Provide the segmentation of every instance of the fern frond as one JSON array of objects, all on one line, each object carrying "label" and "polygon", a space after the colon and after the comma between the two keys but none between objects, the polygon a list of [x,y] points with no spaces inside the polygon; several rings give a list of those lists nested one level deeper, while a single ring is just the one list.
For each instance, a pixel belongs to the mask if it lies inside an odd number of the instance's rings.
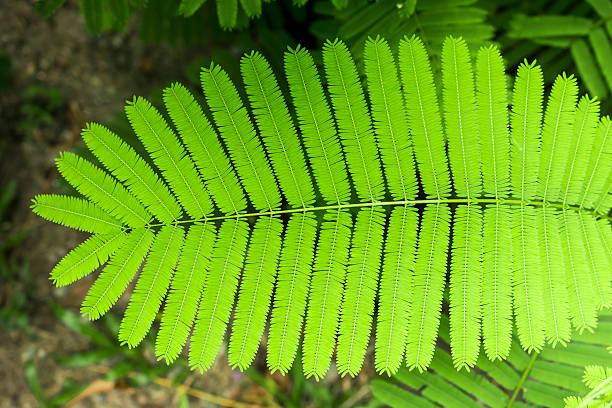
[{"label": "fern frond", "polygon": [[229,347],[228,359],[231,366],[244,370],[250,366],[259,346],[260,341],[268,315],[281,245],[282,222],[277,218],[271,216],[260,218],[255,225],[249,243],[249,248],[242,276],[241,287],[234,314],[234,319]]},{"label": "fern frond", "polygon": [[353,235],[341,312],[336,360],[340,374],[348,373],[353,376],[357,375],[361,368],[370,336],[371,325],[383,244],[384,220],[384,210],[373,207],[369,209],[361,209],[357,215]]},{"label": "fern frond", "polygon": [[541,274],[533,272],[541,269],[539,252],[541,244],[537,238],[536,219],[537,214],[534,208],[521,205],[517,210],[517,215],[512,217],[514,271],[513,278],[513,290],[515,317],[515,322],[517,329],[517,335],[523,347],[528,351],[539,351],[544,346],[545,336],[545,312],[543,299],[544,285]]},{"label": "fern frond", "polygon": [[596,306],[594,288],[589,282],[590,278],[590,271],[584,251],[583,236],[582,232],[573,236],[571,232],[580,231],[580,224],[579,215],[567,211],[562,211],[562,217],[561,230],[566,272],[567,284],[569,299],[569,306],[573,327],[581,333],[584,329],[591,330],[596,326]]},{"label": "fern frond", "polygon": [[270,320],[270,330],[268,338],[268,346],[267,363],[272,372],[277,370],[284,374],[288,372],[291,367],[297,351],[301,333],[302,325],[306,311],[306,306],[308,291],[312,270],[317,227],[315,218],[311,214],[299,213],[291,216],[288,222],[283,243],[274,298],[273,307]]},{"label": "fern frond", "polygon": [[189,228],[181,254],[179,263],[174,274],[161,321],[161,325],[157,337],[155,347],[155,353],[158,359],[163,359],[168,363],[173,362],[181,351],[189,335],[195,319],[198,305],[205,282],[211,260],[210,253],[215,245],[216,235],[216,229],[212,223],[194,224]]},{"label": "fern frond", "polygon": [[519,66],[515,81],[512,99],[511,125],[512,129],[511,135],[512,141],[511,158],[511,185],[513,195],[523,200],[529,200],[535,196],[537,189],[538,168],[540,144],[540,131],[542,116],[543,83],[542,70],[534,61],[530,63],[526,61]]},{"label": "fern frond", "polygon": [[333,107],[339,134],[348,167],[357,195],[360,199],[375,201],[381,199],[384,195],[385,187],[383,183],[382,174],[376,143],[372,129],[370,114],[365,100],[355,64],[346,46],[342,41],[327,42],[323,48],[323,60],[327,79],[328,89]]},{"label": "fern frond", "polygon": [[609,308],[612,304],[611,271],[605,248],[600,240],[600,236],[596,229],[595,221],[592,217],[586,218],[582,214],[578,214],[579,218],[579,229],[583,235],[584,249],[587,260],[587,264],[590,270],[591,280],[595,289],[596,300],[596,304],[599,309],[604,308]]},{"label": "fern frond", "polygon": [[220,227],[217,243],[212,251],[211,260],[191,340],[189,355],[189,365],[193,368],[197,368],[202,372],[206,370],[212,365],[224,336],[231,311],[246,248],[248,239],[248,224],[242,220],[230,220],[225,221]]},{"label": "fern frond", "polygon": [[422,216],[416,258],[415,274],[411,292],[412,304],[409,320],[406,356],[406,364],[411,368],[416,368],[420,371],[424,371],[432,359],[435,348],[435,342],[440,316],[442,297],[446,272],[446,257],[448,250],[450,231],[450,208],[445,205],[432,205],[426,207]]},{"label": "fern frond", "polygon": [[180,218],[181,208],[178,203],[165,184],[142,158],[126,143],[108,129],[98,124],[90,123],[82,133],[83,139],[91,151],[118,180],[126,185],[129,191],[137,197],[157,219],[163,222],[168,222]]},{"label": "fern frond", "polygon": [[364,51],[364,60],[374,129],[389,192],[394,199],[411,199],[415,197],[418,191],[418,185],[415,176],[415,167],[408,126],[405,114],[405,108],[395,60],[387,41],[379,37],[367,40]]},{"label": "fern frond", "polygon": [[195,163],[213,200],[221,211],[228,214],[242,212],[246,207],[246,199],[243,191],[219,140],[216,132],[202,111],[200,106],[188,90],[180,84],[176,83],[164,90],[163,99],[168,112],[184,143]]},{"label": "fern frond", "polygon": [[504,63],[499,51],[496,47],[490,46],[479,48],[476,60],[476,98],[480,141],[482,178],[484,193],[502,197],[507,196],[509,192],[510,162],[509,158],[510,144],[508,125],[508,99]]},{"label": "fern frond", "polygon": [[113,254],[124,244],[126,237],[125,233],[121,229],[111,234],[97,234],[93,235],[81,244],[69,252],[52,270],[50,276],[56,286],[59,287],[65,286],[87,275],[95,270],[107,261],[109,257]]},{"label": "fern frond", "polygon": [[558,76],[554,83],[548,99],[542,131],[541,160],[542,164],[539,170],[539,180],[540,188],[536,195],[543,200],[559,201],[560,199],[566,162],[569,155],[570,143],[572,136],[572,128],[574,121],[578,91],[578,87],[574,77],[563,74]]},{"label": "fern frond", "polygon": [[246,91],[249,96],[251,106],[274,170],[282,191],[291,207],[305,207],[312,204],[315,198],[312,184],[305,164],[304,155],[286,104],[270,66],[260,53],[253,53],[241,58],[241,70]]},{"label": "fern frond", "polygon": [[[245,371],[257,354],[271,307],[267,362],[271,371],[290,371],[303,333],[301,365],[307,377],[323,378],[335,352],[339,374],[359,374],[376,320],[374,355],[376,371],[407,376],[401,361],[435,379],[440,374],[451,381],[430,387],[410,372],[413,388],[435,393],[452,392],[454,382],[468,382],[472,366],[494,371],[495,364],[479,357],[481,336],[488,359],[518,361],[516,367],[530,367],[530,359],[519,349],[547,353],[546,343],[570,345],[572,330],[591,332],[612,302],[612,234],[609,211],[612,204],[612,170],[610,166],[610,119],[599,119],[599,102],[586,96],[577,102],[577,82],[565,73],[557,78],[543,109],[543,74],[535,62],[521,64],[514,84],[510,121],[503,61],[496,47],[480,48],[473,69],[467,42],[451,37],[442,44],[442,122],[434,77],[424,43],[416,37],[400,41],[398,66],[387,41],[379,37],[366,41],[364,89],[352,56],[344,42],[327,42],[322,57],[328,85],[325,90],[311,54],[299,47],[285,53],[285,70],[293,107],[286,102],[269,63],[257,52],[243,57],[241,67],[249,107],[245,105],[225,71],[214,65],[200,73],[208,110],[183,85],[173,84],[163,92],[164,104],[181,140],[157,110],[140,97],[127,105],[128,118],[148,154],[144,159],[108,129],[92,124],[82,133],[87,145],[110,174],[75,155],[66,153],[57,160],[60,171],[87,199],[49,195],[35,196],[32,209],[47,219],[95,234],[58,264],[50,276],[59,285],[70,283],[110,260],[85,299],[81,312],[95,320],[114,305],[146,259],[120,328],[119,340],[133,348],[145,337],[166,296],[154,354],[169,363],[177,359],[190,334],[189,366],[204,371],[211,367],[224,338],[236,297],[237,303],[229,339],[229,364]],[[454,396],[451,403],[494,402],[500,392],[464,385],[471,396]],[[450,320],[440,316],[447,282]],[[535,400],[546,401],[547,386],[537,386]],[[450,350],[435,352],[439,334]],[[496,373],[495,381],[504,386],[514,380]],[[537,377],[556,374],[546,363]],[[513,341],[512,324],[517,326],[518,343]],[[145,160],[151,158],[163,181]],[[421,5],[432,17],[436,10]]]},{"label": "fern frond", "polygon": [[61,174],[77,191],[114,217],[133,227],[141,227],[151,221],[151,215],[122,185],[117,183],[113,178],[101,169],[73,153],[65,152],[56,160],[56,164]]},{"label": "fern frond", "polygon": [[576,115],[573,128],[562,188],[562,200],[564,203],[581,201],[581,194],[587,177],[586,172],[595,135],[595,130],[599,120],[599,102],[584,95],[580,100],[576,109]]},{"label": "fern frond", "polygon": [[321,84],[320,78],[312,57],[308,51],[299,47],[284,54],[284,62],[286,75],[301,131],[305,148],[319,192],[327,203],[342,203],[348,201],[351,193],[345,161],[341,146],[337,136],[333,118]]},{"label": "fern frond", "polygon": [[238,0],[216,0],[217,13],[219,24],[223,29],[230,29],[236,25],[236,23],[238,12]]},{"label": "fern frond", "polygon": [[[484,210],[483,243],[482,314],[482,329],[483,345],[487,356],[492,360],[507,358],[510,350],[512,330],[512,271],[513,267],[511,218],[513,214],[510,207],[500,204],[487,206]],[[497,191],[502,194],[505,190],[500,186],[504,184],[497,184]],[[496,184],[492,183],[494,190]],[[485,178],[485,190],[487,184]]]},{"label": "fern frond", "polygon": [[261,15],[262,1],[263,0],[240,0],[240,4],[241,4],[243,10],[248,17],[257,17]]},{"label": "fern frond", "polygon": [[415,155],[424,191],[427,196],[439,198],[448,196],[451,190],[447,159],[444,149],[444,139],[438,105],[436,89],[433,80],[433,76],[426,51],[422,42],[418,37],[414,36],[411,39],[405,38],[399,44],[399,61],[408,121],[413,137]]},{"label": "fern frond", "polygon": [[450,331],[453,363],[455,367],[470,369],[476,362],[480,349],[481,316],[482,280],[483,276],[481,258],[483,247],[482,237],[483,221],[482,211],[478,206],[468,205],[456,208],[453,225],[453,242],[451,256],[450,283]]},{"label": "fern frond", "polygon": [[463,39],[449,37],[445,40],[442,50],[442,67],[444,119],[446,133],[448,140],[449,162],[453,177],[454,189],[457,195],[469,197],[479,197],[482,189],[482,180],[480,168],[480,155],[478,127],[476,121],[476,112],[472,63],[467,45]]},{"label": "fern frond", "polygon": [[385,243],[383,263],[379,291],[379,309],[377,315],[375,354],[375,364],[378,372],[390,375],[396,373],[400,366],[405,352],[411,303],[411,287],[413,282],[415,270],[415,260],[418,225],[418,213],[408,206],[402,206],[393,209],[389,220]]},{"label": "fern frond", "polygon": [[122,294],[138,270],[150,248],[155,236],[150,229],[133,230],[127,237],[126,244],[117,251],[111,258],[92,286],[84,300],[81,307],[81,314],[88,317],[91,321],[97,319],[107,312]]},{"label": "fern frond", "polygon": [[184,231],[182,227],[174,225],[175,226],[165,226],[157,233],[145,266],[140,275],[121,323],[119,330],[119,339],[122,344],[126,344],[131,348],[137,346],[146,335],[157,314],[168,289],[173,270],[177,263],[183,245]]},{"label": "fern frond", "polygon": [[199,218],[212,212],[213,206],[209,197],[190,157],[184,154],[184,149],[173,132],[158,111],[145,99],[137,97],[127,105],[125,109],[129,120],[135,132],[156,165],[160,170],[187,213],[192,217]]},{"label": "fern frond", "polygon": [[187,17],[193,15],[202,5],[206,0],[181,0],[178,9],[178,14],[181,14]]},{"label": "fern frond", "polygon": [[221,135],[227,147],[235,169],[255,209],[273,209],[278,207],[281,202],[280,194],[273,174],[246,110],[233,84],[226,73],[218,66],[213,65],[208,69],[203,69],[201,73],[201,81],[205,96]]},{"label": "fern frond", "polygon": [[554,346],[558,344],[565,345],[570,339],[571,333],[568,304],[561,300],[567,298],[568,294],[565,276],[563,272],[565,268],[563,254],[562,243],[559,237],[561,233],[559,225],[560,215],[556,210],[545,207],[538,211],[536,219],[540,245],[540,255],[544,286],[543,297],[545,312],[548,317],[545,321],[545,339]]},{"label": "fern frond", "polygon": [[303,369],[307,377],[314,376],[316,380],[322,378],[328,370],[335,344],[338,327],[340,308],[342,302],[343,286],[348,259],[351,236],[352,218],[349,212],[326,212],[321,226],[310,288],[306,321],[303,344]]},{"label": "fern frond", "polygon": [[122,228],[121,222],[107,213],[99,207],[85,200],[73,196],[45,194],[45,195],[36,195],[32,201],[32,211],[43,218],[55,223],[71,228],[92,233],[115,233]]},{"label": "fern frond", "polygon": [[[606,116],[601,118],[596,130],[592,149],[587,167],[586,175],[580,205],[586,208],[596,208],[597,200],[601,191],[605,191],[604,186],[607,180],[607,176],[606,172],[611,173],[606,164],[612,159],[612,123],[609,117]],[[605,215],[607,213],[601,212]]]}]

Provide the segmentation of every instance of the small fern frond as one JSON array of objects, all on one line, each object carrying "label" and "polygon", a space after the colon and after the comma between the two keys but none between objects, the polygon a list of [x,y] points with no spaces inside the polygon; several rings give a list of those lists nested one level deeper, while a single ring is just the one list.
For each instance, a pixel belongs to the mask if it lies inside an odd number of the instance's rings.
[{"label": "small fern frond", "polygon": [[154,233],[149,229],[140,229],[132,232],[128,235],[126,244],[117,251],[112,257],[92,286],[84,300],[81,307],[81,314],[88,317],[91,321],[97,319],[107,312],[116,302],[123,293],[143,262],[155,237]]},{"label": "small fern frond", "polygon": [[125,184],[129,191],[137,197],[157,219],[163,222],[169,222],[181,217],[181,208],[178,203],[165,184],[142,158],[126,143],[108,129],[98,124],[90,123],[82,133],[83,139],[90,150],[119,181]]},{"label": "small fern frond", "polygon": [[101,169],[73,153],[67,152],[61,154],[56,163],[58,169],[64,178],[81,194],[100,207],[112,216],[122,221],[131,227],[141,227],[151,222],[151,215],[122,185],[117,183],[113,178]]},{"label": "small fern frond", "polygon": [[379,271],[382,251],[385,216],[383,209],[373,207],[369,209],[360,209],[355,222],[349,261],[346,275],[345,286],[338,336],[337,359],[338,372],[343,375],[347,373],[353,376],[357,375],[361,368],[370,336]]},{"label": "small fern frond", "polygon": [[[379,310],[377,316],[375,352],[375,363],[377,371],[389,374],[397,372],[403,359],[406,346],[411,306],[411,287],[413,283],[415,268],[415,260],[418,226],[418,213],[408,206],[401,206],[393,209],[389,221],[389,225],[386,237],[382,271],[380,279],[379,294]],[[397,313],[401,310],[406,313]]]},{"label": "small fern frond", "polygon": [[119,328],[119,338],[120,342],[132,348],[139,344],[148,332],[157,314],[168,289],[173,270],[177,263],[183,245],[184,231],[182,226],[164,226],[156,235],[145,265],[142,270]]},{"label": "small fern frond", "polygon": [[586,181],[586,171],[588,163],[590,157],[589,152],[593,145],[593,140],[595,136],[595,132],[599,119],[599,102],[584,95],[580,100],[576,109],[575,119],[573,125],[573,129],[567,159],[567,165],[562,184],[562,198],[563,202],[573,202],[580,201],[583,187]]},{"label": "small fern frond", "polygon": [[262,217],[255,224],[249,244],[249,248],[244,268],[242,274],[241,287],[234,313],[234,318],[228,356],[229,364],[233,367],[239,367],[242,371],[250,366],[259,346],[259,341],[262,336],[269,310],[281,246],[282,223],[278,218],[270,217]]},{"label": "small fern frond", "polygon": [[315,219],[311,214],[303,213],[298,213],[291,216],[288,222],[283,243],[274,298],[273,307],[270,320],[270,329],[268,341],[268,353],[267,358],[268,366],[272,372],[277,370],[284,374],[288,372],[292,365],[298,348],[302,326],[306,310],[307,298],[310,280],[312,273],[312,266],[317,230],[317,224]]},{"label": "small fern frond", "polygon": [[201,295],[206,279],[204,271],[208,271],[211,260],[210,253],[215,245],[216,231],[212,223],[192,225],[187,233],[179,262],[170,287],[170,291],[166,300],[159,331],[156,339],[155,350],[158,359],[164,359],[167,363],[171,363],[177,358],[186,342],[193,325]]},{"label": "small fern frond", "polygon": [[315,255],[315,260],[310,288],[303,344],[303,365],[304,373],[308,376],[314,376],[316,380],[322,378],[328,370],[335,345],[335,340],[338,328],[343,289],[351,239],[352,216],[348,213],[339,211],[326,213],[320,228],[319,240]]},{"label": "small fern frond", "polygon": [[355,64],[344,42],[337,40],[333,42],[329,41],[323,47],[323,59],[326,72],[329,93],[335,116],[339,134],[351,178],[358,197],[361,199],[374,201],[382,199],[385,191],[375,138],[372,129],[370,114],[365,100]]},{"label": "small fern frond", "polygon": [[512,247],[513,238],[511,229],[513,212],[507,206],[495,205],[489,205],[484,208],[483,241],[483,255],[482,302],[482,334],[484,350],[488,358],[494,361],[498,359],[502,360],[508,357],[511,345],[513,300],[512,279],[513,262]]},{"label": "small fern frond", "polygon": [[476,60],[476,99],[480,140],[481,160],[481,166],[484,194],[492,194],[498,197],[505,197],[509,194],[510,179],[510,162],[509,158],[510,142],[508,127],[508,93],[505,74],[504,62],[498,49],[492,46],[479,48]]},{"label": "small fern frond", "polygon": [[65,286],[78,280],[89,274],[98,268],[106,262],[110,256],[114,253],[124,244],[126,237],[124,231],[118,230],[116,232],[108,234],[94,234],[81,244],[69,252],[52,270],[50,276],[56,286],[60,287]]},{"label": "small fern frond", "polygon": [[444,120],[449,152],[449,162],[456,194],[470,198],[480,196],[482,188],[482,180],[480,168],[480,143],[476,118],[476,112],[472,66],[468,48],[464,40],[449,37],[445,40],[442,50],[442,69]]},{"label": "small fern frond", "polygon": [[284,54],[286,76],[306,150],[316,183],[323,198],[328,203],[344,203],[350,199],[350,188],[346,166],[340,143],[336,131],[330,108],[321,85],[320,77],[312,57],[308,51],[299,47]]},{"label": "small fern frond", "polygon": [[512,98],[511,131],[512,145],[511,153],[512,161],[511,183],[513,195],[518,196],[523,200],[529,200],[535,196],[537,184],[540,144],[540,130],[542,118],[543,78],[541,67],[534,61],[530,63],[526,61],[518,67]]},{"label": "small fern frond", "polygon": [[136,134],[170,186],[172,190],[185,210],[191,217],[198,218],[211,213],[213,209],[212,203],[190,157],[184,154],[184,149],[173,132],[159,112],[147,101],[143,98],[136,98],[126,106],[126,114]]},{"label": "small fern frond", "polygon": [[226,73],[217,65],[201,71],[201,81],[205,96],[221,135],[225,142],[231,158],[242,184],[255,208],[272,210],[278,207],[281,202],[280,194],[273,174],[246,110],[233,84]]},{"label": "small fern frond", "polygon": [[305,162],[304,155],[286,104],[270,66],[263,56],[258,53],[253,53],[242,58],[241,63],[241,69],[246,91],[249,96],[250,104],[273,168],[282,191],[291,207],[305,207],[311,205],[315,198],[313,188]]},{"label": "small fern frond", "polygon": [[[610,172],[605,163],[612,159],[612,142],[609,141],[612,139],[612,123],[609,117],[606,116],[601,118],[596,131],[593,143],[594,148],[591,153],[587,168],[585,181],[582,194],[581,206],[587,208],[595,208],[598,198],[598,193],[604,191],[604,184],[607,182],[606,171]],[[601,214],[607,213],[604,209]]]},{"label": "small fern frond", "polygon": [[422,183],[426,196],[439,198],[448,196],[451,191],[450,177],[448,169],[448,164],[444,150],[444,139],[438,105],[437,94],[427,53],[421,40],[414,35],[411,39],[404,38],[400,43],[399,48],[400,69],[405,98],[407,118],[412,135],[416,160]]},{"label": "small fern frond", "polygon": [[219,229],[217,243],[212,250],[211,261],[200,303],[189,350],[189,365],[202,371],[207,370],[214,361],[224,336],[234,302],[234,298],[238,284],[239,275],[242,268],[249,235],[248,224],[242,220],[232,219],[225,221]]},{"label": "small fern frond", "polygon": [[446,273],[446,252],[448,247],[450,234],[450,208],[445,205],[434,205],[426,208],[422,216],[416,259],[415,273],[411,292],[411,310],[409,320],[406,359],[408,367],[424,371],[431,361],[435,348],[435,334],[438,328]]},{"label": "small fern frond", "polygon": [[122,229],[123,226],[121,222],[96,205],[88,201],[75,197],[60,195],[49,195],[37,195],[33,200],[32,211],[43,218],[58,224],[81,231],[96,233],[115,233]]},{"label": "small fern frond", "polygon": [[200,106],[188,90],[180,84],[176,83],[164,90],[163,100],[172,120],[196,165],[214,202],[223,213],[238,213],[246,209],[246,199],[243,191],[219,140],[216,132],[202,111]]},{"label": "small fern frond", "polygon": [[475,365],[480,351],[480,335],[481,329],[482,267],[481,258],[483,250],[482,234],[483,218],[481,209],[477,206],[469,205],[458,207],[455,212],[453,223],[453,244],[451,254],[452,259],[450,273],[450,331],[453,360],[455,367],[469,369]]},{"label": "small fern frond", "polygon": [[364,51],[364,62],[369,94],[373,125],[380,153],[385,176],[389,192],[394,199],[413,199],[418,191],[413,154],[405,112],[405,107],[394,56],[386,40],[378,37],[374,40],[370,38],[366,43]]}]

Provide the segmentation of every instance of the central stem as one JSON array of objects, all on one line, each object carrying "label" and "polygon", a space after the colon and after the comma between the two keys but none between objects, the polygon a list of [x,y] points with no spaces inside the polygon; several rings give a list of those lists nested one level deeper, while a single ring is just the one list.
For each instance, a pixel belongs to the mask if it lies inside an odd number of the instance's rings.
[{"label": "central stem", "polygon": [[[600,214],[592,210],[577,206],[567,205],[560,203],[553,203],[541,201],[524,201],[517,199],[481,198],[476,199],[460,198],[436,198],[434,199],[402,200],[394,201],[378,201],[330,205],[313,207],[296,208],[280,210],[269,210],[260,212],[246,213],[240,213],[228,215],[174,221],[169,224],[177,224],[192,223],[202,221],[212,221],[253,217],[298,213],[356,208],[385,206],[408,205],[445,204],[494,204],[517,205],[527,205],[543,207],[551,207],[564,210],[569,209],[587,213],[597,218],[606,219],[612,221],[612,217]],[[148,225],[152,227],[167,225],[162,223]]]}]

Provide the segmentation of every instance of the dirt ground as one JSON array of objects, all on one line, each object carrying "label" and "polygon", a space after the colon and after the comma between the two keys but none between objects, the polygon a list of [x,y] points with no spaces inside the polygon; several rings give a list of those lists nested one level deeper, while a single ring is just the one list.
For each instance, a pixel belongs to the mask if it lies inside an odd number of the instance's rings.
[{"label": "dirt ground", "polygon": [[[32,294],[27,305],[27,330],[20,328],[0,331],[0,407],[30,407],[39,405],[24,375],[26,361],[30,361],[36,369],[43,394],[47,397],[55,396],[69,379],[92,383],[92,396],[70,402],[69,407],[163,407],[177,405],[178,390],[162,384],[130,387],[122,383],[106,383],[100,380],[105,367],[68,368],[58,364],[56,357],[93,348],[91,343],[66,327],[52,312],[49,306],[52,301],[76,313],[93,279],[87,278],[67,288],[54,288],[48,278],[50,270],[65,253],[84,239],[82,234],[42,221],[28,210],[32,197],[37,193],[57,192],[56,172],[53,161],[59,152],[73,148],[79,141],[79,131],[88,120],[105,123],[135,94],[145,95],[154,86],[162,87],[172,79],[183,79],[182,66],[191,61],[192,56],[206,52],[202,49],[142,45],[134,23],[123,33],[93,37],[86,32],[75,1],[69,1],[51,19],[43,20],[34,14],[32,1],[3,0],[0,4],[0,51],[8,54],[12,67],[12,88],[0,95],[0,186],[14,180],[17,184],[16,199],[0,232],[6,235],[28,230],[29,238],[11,253],[12,257],[29,264],[27,282],[0,282],[0,309],[22,290]],[[219,406],[207,393],[230,399],[224,406],[236,401],[255,403],[259,406],[273,406],[270,395],[241,373],[230,369],[222,358],[206,375],[193,373],[182,383],[203,394],[190,397],[191,406]],[[51,120],[24,129],[18,125],[25,117],[20,107],[24,101],[24,90],[34,85],[57,88],[64,94],[62,105],[53,109]],[[282,388],[289,380],[276,377],[277,385]],[[126,299],[113,310],[122,310]]]}]

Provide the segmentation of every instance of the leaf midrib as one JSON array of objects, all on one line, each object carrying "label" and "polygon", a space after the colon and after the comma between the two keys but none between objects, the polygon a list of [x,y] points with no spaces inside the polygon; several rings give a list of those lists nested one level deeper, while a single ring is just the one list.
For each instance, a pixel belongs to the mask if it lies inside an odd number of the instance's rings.
[{"label": "leaf midrib", "polygon": [[406,205],[413,206],[443,204],[487,204],[517,206],[549,207],[564,210],[572,210],[578,213],[587,214],[596,218],[611,221],[612,223],[612,216],[602,214],[593,209],[587,209],[576,205],[553,202],[549,202],[538,200],[525,200],[515,199],[493,198],[483,197],[485,198],[438,198],[406,200],[378,201],[371,201],[341,204],[336,204],[278,210],[253,212],[225,215],[194,219],[187,219],[163,223],[148,224],[146,227],[159,227],[170,224],[177,224],[194,223],[204,221],[215,221],[256,217],[321,211],[330,211],[347,210],[352,208],[375,207],[389,207]]}]

